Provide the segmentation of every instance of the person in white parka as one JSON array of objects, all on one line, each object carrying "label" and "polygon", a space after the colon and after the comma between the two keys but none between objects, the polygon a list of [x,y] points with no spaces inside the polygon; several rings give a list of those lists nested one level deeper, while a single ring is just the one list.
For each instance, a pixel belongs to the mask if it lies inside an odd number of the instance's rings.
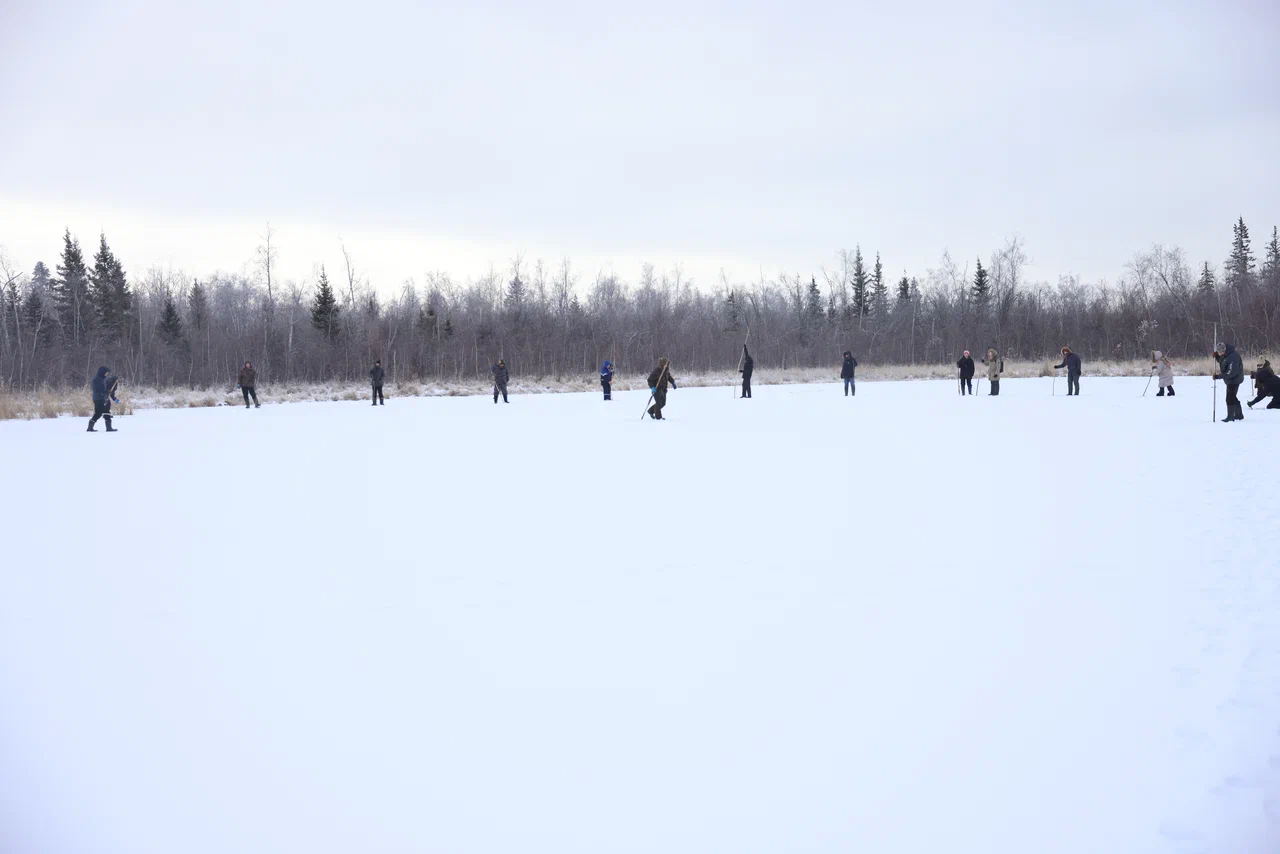
[{"label": "person in white parka", "polygon": [[1163,352],[1157,350],[1152,352],[1152,375],[1158,372],[1159,382],[1159,390],[1157,396],[1166,396],[1166,389],[1168,396],[1175,396],[1173,385],[1173,369],[1170,360],[1164,356]]}]

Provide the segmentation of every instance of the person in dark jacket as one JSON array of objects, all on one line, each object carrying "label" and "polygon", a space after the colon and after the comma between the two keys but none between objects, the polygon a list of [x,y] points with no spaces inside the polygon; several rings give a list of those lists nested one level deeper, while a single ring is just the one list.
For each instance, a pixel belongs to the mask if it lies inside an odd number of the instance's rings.
[{"label": "person in dark jacket", "polygon": [[855,371],[858,364],[856,359],[850,351],[845,351],[843,355],[843,361],[841,371],[841,377],[844,382],[844,390],[845,396],[856,395],[855,376]]},{"label": "person in dark jacket", "polygon": [[956,363],[959,370],[959,378],[961,394],[973,394],[972,382],[975,372],[975,363],[971,356],[970,351],[964,350],[962,356]]},{"label": "person in dark jacket", "polygon": [[743,351],[742,368],[740,372],[742,376],[742,389],[741,398],[752,398],[751,383],[751,379],[753,371],[753,359],[749,353],[746,345],[744,344]]},{"label": "person in dark jacket", "polygon": [[1256,398],[1248,403],[1249,409],[1264,399],[1270,396],[1271,400],[1266,409],[1280,409],[1280,379],[1272,369],[1269,361],[1264,360],[1251,375],[1255,383]]},{"label": "person in dark jacket", "polygon": [[372,388],[372,397],[373,401],[372,405],[376,406],[380,404],[385,405],[383,397],[384,370],[381,364],[380,360],[376,360],[373,367],[370,372]]},{"label": "person in dark jacket", "polygon": [[676,380],[670,371],[669,360],[664,357],[659,359],[658,367],[648,376],[648,382],[654,402],[646,412],[655,420],[663,420],[662,410],[666,403],[668,382],[673,390],[677,387]]},{"label": "person in dark jacket", "polygon": [[603,362],[600,372],[600,380],[603,391],[603,398],[606,402],[611,400],[611,384],[613,379],[614,373],[613,367],[611,361],[607,360]]},{"label": "person in dark jacket", "polygon": [[106,432],[117,432],[112,425],[112,416],[110,412],[111,402],[119,402],[115,397],[115,390],[119,378],[110,374],[108,368],[104,366],[99,368],[95,376],[91,381],[91,394],[94,410],[87,427],[87,432],[96,432],[94,425],[101,417],[106,423]]},{"label": "person in dark jacket", "polygon": [[509,372],[504,360],[499,359],[498,363],[491,367],[491,370],[494,380],[493,398],[496,405],[500,394],[504,403],[508,403],[507,390],[507,386],[509,379]]},{"label": "person in dark jacket", "polygon": [[1225,423],[1244,419],[1242,405],[1238,398],[1238,390],[1244,379],[1243,359],[1231,343],[1217,345],[1214,356],[1219,366],[1219,373],[1214,376],[1215,379],[1222,379],[1226,386],[1227,417],[1221,420]]},{"label": "person in dark jacket", "polygon": [[237,382],[241,390],[246,408],[250,408],[249,400],[252,395],[254,407],[260,407],[256,394],[255,384],[256,380],[256,371],[250,362],[246,361],[244,366],[240,371],[237,378]]},{"label": "person in dark jacket", "polygon": [[1062,363],[1053,367],[1057,369],[1066,368],[1068,381],[1068,396],[1073,394],[1079,397],[1080,391],[1079,381],[1082,369],[1081,358],[1068,347],[1063,347],[1061,351],[1063,358]]}]

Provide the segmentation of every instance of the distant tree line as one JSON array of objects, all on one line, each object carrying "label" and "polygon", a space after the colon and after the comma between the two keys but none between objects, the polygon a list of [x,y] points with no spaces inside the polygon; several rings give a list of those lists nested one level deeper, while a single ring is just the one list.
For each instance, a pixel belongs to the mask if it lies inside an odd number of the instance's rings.
[{"label": "distant tree line", "polygon": [[870,261],[859,248],[839,252],[835,266],[812,275],[695,286],[678,266],[662,272],[645,263],[634,283],[602,271],[587,279],[566,260],[554,268],[516,256],[506,267],[461,284],[442,271],[427,274],[421,285],[409,278],[393,296],[378,295],[345,249],[336,281],[321,265],[312,282],[278,281],[276,240],[269,227],[249,272],[200,277],[154,268],[131,278],[103,234],[91,259],[68,229],[54,270],[38,260],[28,275],[0,252],[0,384],[13,388],[83,383],[98,364],[107,364],[133,383],[201,387],[229,386],[243,361],[254,360],[261,382],[363,380],[374,359],[381,359],[391,379],[484,377],[492,361],[504,357],[513,375],[560,377],[593,372],[608,358],[623,372],[642,372],[665,354],[684,372],[734,368],[748,330],[757,366],[781,367],[833,365],[846,348],[868,363],[949,363],[965,348],[978,351],[994,345],[1009,358],[1051,358],[1065,343],[1090,360],[1143,358],[1154,348],[1176,355],[1205,355],[1212,347],[1213,326],[1247,352],[1269,351],[1280,338],[1280,241],[1274,228],[1258,262],[1243,218],[1234,224],[1229,255],[1220,269],[1206,260],[1193,270],[1181,249],[1157,246],[1134,255],[1115,282],[1086,283],[1066,274],[1053,283],[1027,280],[1025,246],[1016,238],[971,267],[943,254],[938,266],[919,275],[888,273],[878,253]]}]

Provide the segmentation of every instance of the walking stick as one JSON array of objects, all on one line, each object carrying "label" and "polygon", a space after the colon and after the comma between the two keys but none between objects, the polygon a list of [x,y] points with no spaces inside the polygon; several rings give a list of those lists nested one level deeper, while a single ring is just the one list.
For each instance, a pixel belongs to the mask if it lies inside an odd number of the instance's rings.
[{"label": "walking stick", "polygon": [[1144,388],[1144,391],[1142,395],[1145,399],[1145,396],[1149,387],[1151,379],[1154,374],[1149,374],[1148,382]]}]

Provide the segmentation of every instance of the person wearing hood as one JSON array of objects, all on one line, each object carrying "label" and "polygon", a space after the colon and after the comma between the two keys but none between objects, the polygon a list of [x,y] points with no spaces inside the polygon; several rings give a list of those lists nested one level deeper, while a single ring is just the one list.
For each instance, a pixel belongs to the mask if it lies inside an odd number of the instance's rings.
[{"label": "person wearing hood", "polygon": [[989,348],[986,355],[982,362],[986,367],[987,377],[989,382],[990,388],[989,396],[998,396],[1000,391],[1000,377],[1003,372],[1003,362],[994,348]]},{"label": "person wearing hood", "polygon": [[1270,397],[1271,401],[1266,408],[1271,409],[1280,409],[1280,378],[1275,373],[1268,360],[1264,360],[1258,366],[1256,371],[1251,374],[1251,378],[1255,381],[1256,398],[1248,403],[1249,409],[1265,398]]},{"label": "person wearing hood", "polygon": [[742,368],[740,372],[742,376],[742,398],[751,398],[751,379],[753,371],[753,359],[749,353],[744,342],[743,351]]},{"label": "person wearing hood", "polygon": [[1243,359],[1231,343],[1217,345],[1213,354],[1219,366],[1219,373],[1214,375],[1214,379],[1222,379],[1226,386],[1227,417],[1221,420],[1225,423],[1244,419],[1243,409],[1238,397],[1238,390],[1244,379]]},{"label": "person wearing hood", "polygon": [[260,408],[256,393],[255,385],[256,381],[256,371],[253,367],[251,362],[246,361],[243,367],[238,374],[237,382],[242,392],[243,397],[246,409],[250,408],[249,400],[252,395],[254,407]]},{"label": "person wearing hood", "polygon": [[507,386],[509,379],[509,372],[504,360],[500,358],[497,363],[490,368],[494,379],[493,399],[496,405],[500,394],[504,403],[509,403],[507,395]]},{"label": "person wearing hood", "polygon": [[1067,395],[1080,396],[1080,377],[1082,370],[1081,358],[1069,348],[1064,346],[1061,350],[1063,359],[1062,363],[1054,366],[1054,370],[1063,368],[1067,369],[1068,388]]},{"label": "person wearing hood", "polygon": [[118,432],[112,427],[111,402],[119,402],[115,397],[115,391],[118,381],[118,377],[111,375],[107,367],[101,366],[91,381],[91,395],[94,406],[94,411],[88,423],[87,432],[97,432],[94,426],[100,417],[104,420],[106,427],[106,432]]},{"label": "person wearing hood", "polygon": [[606,402],[611,400],[611,385],[614,374],[613,366],[611,361],[605,359],[600,370],[600,381],[603,391],[603,398]]},{"label": "person wearing hood", "polygon": [[648,382],[654,402],[646,412],[655,420],[663,420],[662,410],[665,406],[668,384],[673,389],[677,387],[676,381],[669,368],[669,360],[664,357],[659,359],[658,365],[648,377]]},{"label": "person wearing hood", "polygon": [[385,401],[383,397],[383,389],[385,373],[380,360],[376,360],[373,367],[370,372],[373,402],[372,405],[376,406],[380,403],[385,406]]},{"label": "person wearing hood", "polygon": [[972,358],[969,350],[964,350],[962,356],[956,363],[959,370],[959,378],[961,394],[973,395],[972,382],[975,372],[975,364]]},{"label": "person wearing hood", "polygon": [[858,363],[856,359],[850,351],[845,351],[843,355],[843,361],[840,375],[844,383],[844,390],[845,396],[856,395],[855,373]]},{"label": "person wearing hood", "polygon": [[1157,350],[1152,353],[1152,363],[1151,373],[1159,375],[1159,390],[1156,397],[1166,396],[1166,390],[1169,397],[1175,396],[1173,385],[1173,370],[1171,362],[1162,351]]}]

